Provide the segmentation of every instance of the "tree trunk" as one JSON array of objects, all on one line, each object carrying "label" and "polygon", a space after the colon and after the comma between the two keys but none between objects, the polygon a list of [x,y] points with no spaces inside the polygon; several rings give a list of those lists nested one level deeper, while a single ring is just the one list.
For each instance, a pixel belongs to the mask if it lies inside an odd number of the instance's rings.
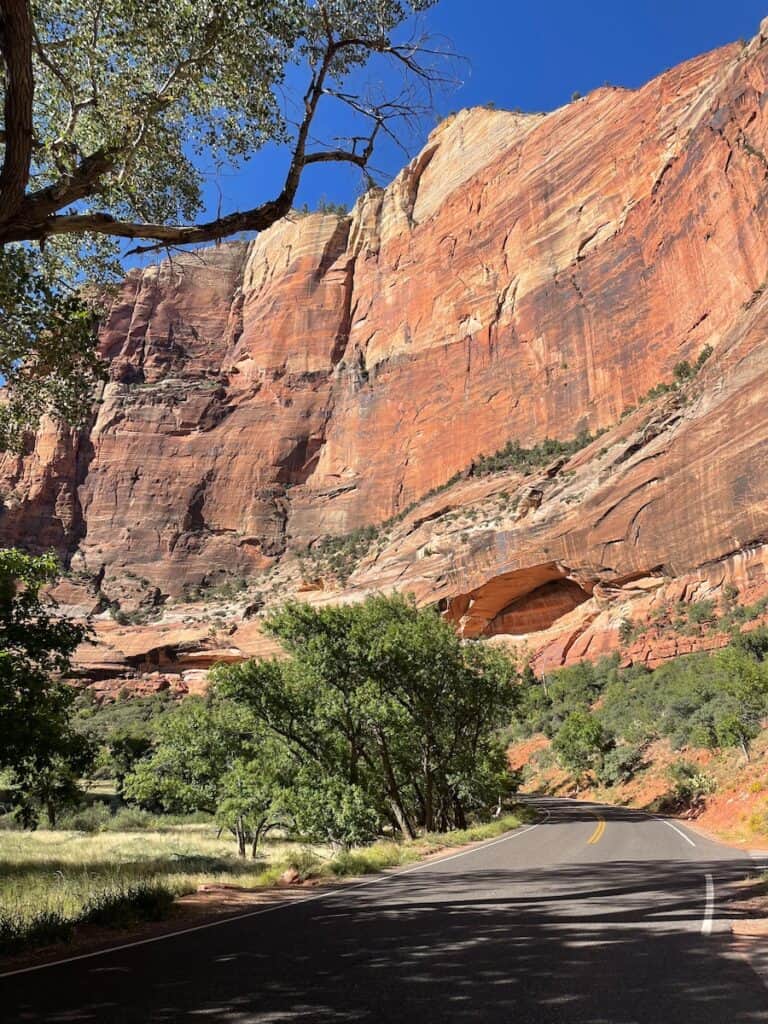
[{"label": "tree trunk", "polygon": [[454,796],[453,799],[454,818],[457,829],[463,830],[467,828],[467,822],[463,807],[458,797]]},{"label": "tree trunk", "polygon": [[29,3],[25,0],[0,0],[0,51],[4,68],[4,113],[5,153],[0,178],[0,225],[10,220],[18,210],[24,198],[30,171],[33,142],[33,96],[34,84],[32,62],[32,21]]},{"label": "tree trunk", "polygon": [[251,859],[256,861],[262,834],[262,826],[257,826],[254,831],[254,832],[251,850]]},{"label": "tree trunk", "polygon": [[435,823],[434,816],[434,782],[432,772],[429,766],[428,759],[426,755],[422,761],[422,766],[425,780],[424,801],[424,826],[427,832],[433,832]]},{"label": "tree trunk", "polygon": [[381,730],[374,729],[378,744],[385,778],[386,787],[391,807],[401,831],[411,839],[416,839],[416,833],[409,819],[405,809],[391,763],[385,738]]}]

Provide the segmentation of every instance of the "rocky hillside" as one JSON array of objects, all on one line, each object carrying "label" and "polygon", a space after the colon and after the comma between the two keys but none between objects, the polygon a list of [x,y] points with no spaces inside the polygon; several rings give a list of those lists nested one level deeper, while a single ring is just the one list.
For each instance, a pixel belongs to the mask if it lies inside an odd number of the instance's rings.
[{"label": "rocky hillside", "polygon": [[[58,597],[73,610],[96,613],[102,644],[82,656],[91,677],[115,679],[158,671],[180,686],[216,660],[265,649],[258,625],[259,610],[297,590],[314,600],[334,600],[395,587],[439,605],[465,635],[523,646],[548,665],[615,648],[622,627],[629,657],[653,660],[685,648],[689,640],[663,631],[666,611],[678,603],[728,598],[750,603],[768,590],[768,53],[768,18],[757,38],[690,60],[635,91],[606,87],[545,116],[472,108],[442,121],[416,159],[385,190],[366,193],[349,216],[296,214],[255,239],[186,254],[127,276],[100,341],[111,377],[85,431],[42,430],[23,456],[0,459],[0,543],[60,551],[71,571]],[[654,622],[633,636],[624,622]],[[716,630],[689,641],[716,644]]]}]

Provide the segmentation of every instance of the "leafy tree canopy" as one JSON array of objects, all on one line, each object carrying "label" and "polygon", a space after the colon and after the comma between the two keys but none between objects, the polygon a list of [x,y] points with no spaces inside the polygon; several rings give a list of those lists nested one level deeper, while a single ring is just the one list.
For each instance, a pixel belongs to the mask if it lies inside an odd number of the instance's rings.
[{"label": "leafy tree canopy", "polygon": [[290,658],[219,668],[216,673],[216,691],[247,707],[260,723],[285,743],[297,767],[297,786],[305,779],[299,803],[314,835],[322,832],[333,841],[348,843],[350,834],[386,823],[412,837],[418,828],[442,830],[465,826],[467,813],[490,808],[506,792],[510,779],[496,731],[508,722],[515,695],[511,663],[497,652],[473,645],[464,645],[434,611],[417,609],[411,600],[397,596],[370,598],[362,604],[319,609],[293,602],[266,620],[266,628],[283,642]]},{"label": "leafy tree canopy", "polygon": [[91,751],[89,742],[73,730],[70,724],[70,713],[76,692],[58,678],[70,669],[72,653],[88,634],[85,628],[62,617],[42,598],[41,589],[56,578],[58,567],[54,556],[33,557],[13,549],[0,551],[0,767],[10,773],[13,799],[26,823],[35,824],[41,805],[51,812],[57,800],[70,795],[76,778],[90,765]]},{"label": "leafy tree canopy", "polygon": [[267,736],[246,708],[227,700],[194,698],[186,699],[176,710],[161,718],[157,728],[157,745],[151,755],[133,763],[123,782],[123,795],[141,805],[176,813],[184,813],[202,810],[215,815],[220,824],[236,837],[240,854],[244,857],[249,843],[254,857],[264,836],[284,819],[285,759],[279,746]]}]

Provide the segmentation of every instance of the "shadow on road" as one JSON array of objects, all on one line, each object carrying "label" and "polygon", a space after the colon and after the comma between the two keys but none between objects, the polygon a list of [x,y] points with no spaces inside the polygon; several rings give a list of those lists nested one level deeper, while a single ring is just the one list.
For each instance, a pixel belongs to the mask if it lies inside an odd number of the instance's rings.
[{"label": "shadow on road", "polygon": [[768,1020],[767,994],[748,965],[730,952],[726,936],[699,934],[704,901],[703,873],[711,873],[720,886],[744,875],[744,866],[729,860],[690,864],[677,860],[589,863],[520,870],[470,868],[449,873],[436,868],[335,894],[331,898],[150,946],[10,980],[2,1002],[8,1020],[61,1022],[284,1021],[319,1022],[553,1022],[575,1024],[742,1024]]}]

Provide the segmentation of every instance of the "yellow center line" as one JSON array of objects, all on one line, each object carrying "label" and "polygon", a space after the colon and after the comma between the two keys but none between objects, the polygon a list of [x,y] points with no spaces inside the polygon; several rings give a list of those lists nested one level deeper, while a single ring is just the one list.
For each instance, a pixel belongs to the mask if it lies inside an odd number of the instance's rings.
[{"label": "yellow center line", "polygon": [[589,839],[587,844],[595,844],[599,842],[602,837],[606,827],[606,822],[604,818],[598,815],[598,823],[593,833]]}]

